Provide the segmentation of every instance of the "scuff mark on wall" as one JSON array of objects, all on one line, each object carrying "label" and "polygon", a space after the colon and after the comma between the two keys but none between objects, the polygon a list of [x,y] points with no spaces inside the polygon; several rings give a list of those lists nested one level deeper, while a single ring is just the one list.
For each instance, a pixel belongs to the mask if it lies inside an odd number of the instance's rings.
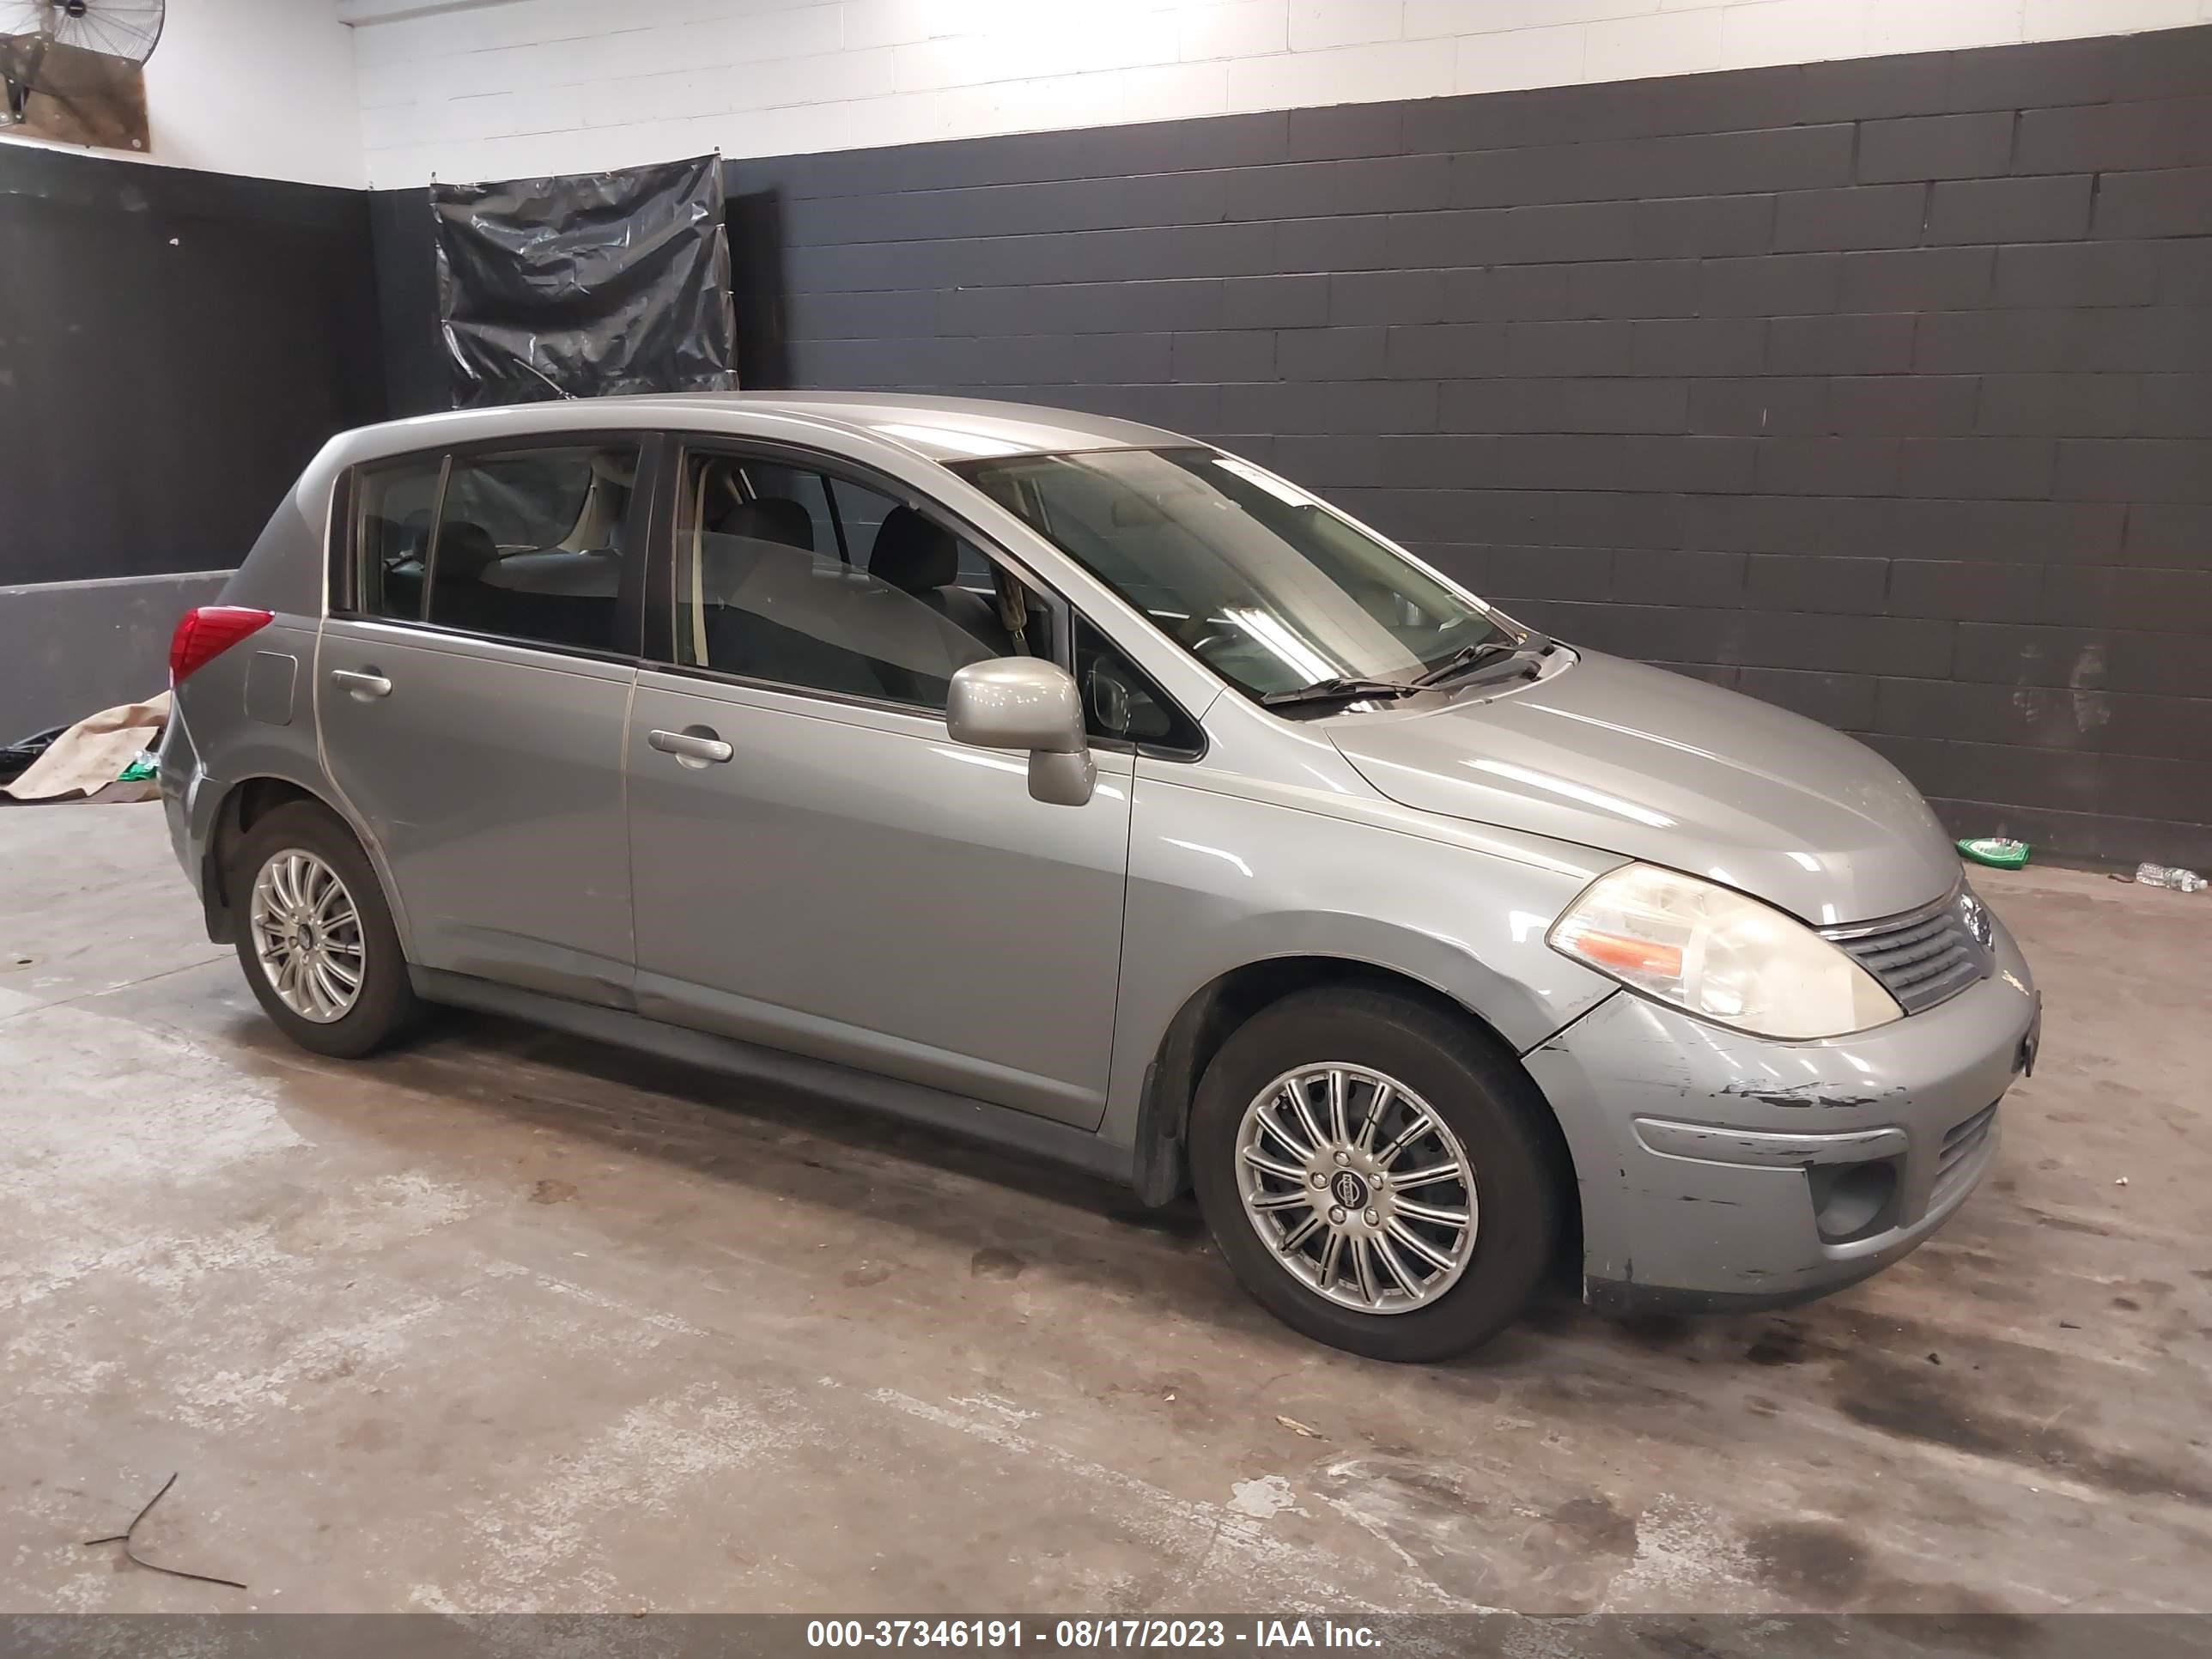
[{"label": "scuff mark on wall", "polygon": [[2072,696],[2072,711],[2076,731],[2085,733],[2106,725],[2112,717],[2108,701],[2101,689],[2107,675],[2104,644],[2102,641],[2093,641],[2083,646],[2068,680]]}]

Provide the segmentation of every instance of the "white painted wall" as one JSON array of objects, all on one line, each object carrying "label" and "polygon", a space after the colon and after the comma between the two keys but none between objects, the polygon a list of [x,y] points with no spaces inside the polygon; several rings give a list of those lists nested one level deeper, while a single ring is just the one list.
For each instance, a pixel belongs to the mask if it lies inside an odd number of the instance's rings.
[{"label": "white painted wall", "polygon": [[1629,78],[1901,52],[1958,48],[2179,26],[2212,19],[2212,0],[339,0],[340,14],[355,21],[367,170],[375,186],[589,170],[719,149],[736,156],[874,146],[929,139]]},{"label": "white painted wall", "polygon": [[[354,31],[340,21],[336,0],[171,0],[161,40],[144,70],[152,144],[140,158],[165,165],[357,187],[366,183],[354,60]],[[86,152],[104,156],[137,154],[100,149]],[[0,143],[38,143],[10,136]]]}]

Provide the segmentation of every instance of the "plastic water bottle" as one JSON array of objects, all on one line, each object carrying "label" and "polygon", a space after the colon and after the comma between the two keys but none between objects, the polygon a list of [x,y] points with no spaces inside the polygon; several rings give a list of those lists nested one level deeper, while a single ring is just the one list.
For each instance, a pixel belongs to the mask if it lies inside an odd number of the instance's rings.
[{"label": "plastic water bottle", "polygon": [[2185,893],[2197,892],[2210,885],[2204,877],[2193,871],[2184,868],[2145,862],[2138,866],[2134,879],[2137,884],[2162,886]]}]

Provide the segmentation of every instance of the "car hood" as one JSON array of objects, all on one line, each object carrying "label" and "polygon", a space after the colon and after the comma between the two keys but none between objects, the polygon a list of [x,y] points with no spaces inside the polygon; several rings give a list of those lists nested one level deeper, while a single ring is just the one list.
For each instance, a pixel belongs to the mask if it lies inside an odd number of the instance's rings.
[{"label": "car hood", "polygon": [[1819,927],[1891,915],[1941,898],[1960,879],[1958,854],[1921,795],[1893,765],[1862,744],[1807,719],[1686,677],[1586,651],[1537,681],[1428,707],[1387,707],[1328,720],[1323,727],[1352,765],[1382,794],[1413,808],[1565,840],[1705,877],[1760,897]]}]

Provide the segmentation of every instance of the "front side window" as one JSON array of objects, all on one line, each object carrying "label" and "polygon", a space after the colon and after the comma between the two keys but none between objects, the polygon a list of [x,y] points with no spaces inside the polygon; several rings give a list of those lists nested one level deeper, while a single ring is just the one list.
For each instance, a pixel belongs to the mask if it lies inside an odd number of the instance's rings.
[{"label": "front side window", "polygon": [[624,545],[640,458],[635,447],[584,444],[431,458],[422,457],[362,474],[356,539],[359,605],[365,614],[532,642],[598,650],[617,649],[617,614]]},{"label": "front side window", "polygon": [[1135,605],[1180,644],[1251,697],[1286,696],[1328,682],[1389,682],[1389,690],[1456,660],[1471,647],[1513,645],[1522,637],[1504,621],[1304,493],[1235,458],[1203,447],[1024,455],[963,463],[954,468]]},{"label": "front side window", "polygon": [[1049,643],[1048,616],[1036,598],[986,574],[980,590],[963,580],[963,565],[989,572],[982,555],[933,519],[878,490],[779,461],[710,450],[686,454],[676,521],[674,648],[678,664],[802,689],[942,711],[951,677],[960,667],[1000,656],[1044,653]]}]

